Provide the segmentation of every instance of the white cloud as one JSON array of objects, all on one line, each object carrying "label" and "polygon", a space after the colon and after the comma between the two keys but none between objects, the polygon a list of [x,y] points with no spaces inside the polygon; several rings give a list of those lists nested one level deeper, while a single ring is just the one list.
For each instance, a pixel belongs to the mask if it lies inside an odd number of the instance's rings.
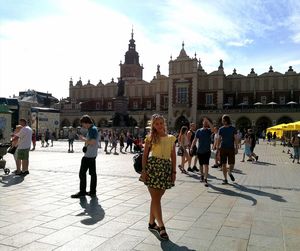
[{"label": "white cloud", "polygon": [[249,39],[243,39],[245,40],[235,41],[229,41],[227,44],[231,46],[242,47],[244,47],[245,46],[253,43],[253,40]]},{"label": "white cloud", "polygon": [[[263,37],[270,31],[279,28],[270,12],[267,3],[260,1],[253,2],[249,0],[241,1],[227,1],[223,0],[212,2],[187,0],[183,2],[178,0],[163,1],[155,6],[147,3],[149,8],[154,8],[156,19],[150,21],[148,15],[144,17],[147,21],[128,16],[115,10],[106,8],[94,1],[82,0],[53,0],[59,10],[56,15],[50,15],[29,20],[1,23],[0,38],[0,96],[8,96],[29,88],[41,91],[48,91],[59,98],[68,96],[68,82],[71,75],[75,83],[81,76],[84,84],[90,79],[92,84],[97,84],[100,79],[105,83],[110,82],[112,77],[116,79],[119,75],[119,62],[124,60],[124,55],[128,48],[132,24],[134,28],[134,37],[140,57],[140,61],[144,66],[144,79],[150,81],[156,72],[157,63],[161,65],[161,74],[168,75],[168,63],[172,54],[174,60],[179,54],[183,40],[185,44],[185,50],[190,57],[194,57],[194,52],[201,59],[203,68],[208,72],[218,69],[220,59],[224,59],[224,66],[227,74],[231,73],[233,68],[248,73],[252,67],[267,71],[270,64],[283,64],[283,59],[276,53],[272,61],[256,57],[256,62],[236,50],[227,51],[226,45],[237,46],[239,51],[258,38]],[[289,24],[293,24],[293,31],[294,41],[300,40],[299,33],[299,25],[295,23],[298,17],[296,11],[289,20]],[[285,62],[292,61],[290,57],[285,57]]]}]

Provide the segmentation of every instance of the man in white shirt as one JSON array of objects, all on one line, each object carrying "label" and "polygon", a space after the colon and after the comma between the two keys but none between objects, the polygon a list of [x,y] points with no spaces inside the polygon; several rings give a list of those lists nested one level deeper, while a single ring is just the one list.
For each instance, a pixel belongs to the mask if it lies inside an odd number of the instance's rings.
[{"label": "man in white shirt", "polygon": [[24,119],[19,119],[19,124],[23,126],[19,133],[16,134],[15,137],[18,138],[17,158],[16,162],[17,168],[16,175],[25,175],[29,174],[28,168],[29,164],[29,153],[31,145],[32,135],[32,129],[27,125],[27,121]]}]

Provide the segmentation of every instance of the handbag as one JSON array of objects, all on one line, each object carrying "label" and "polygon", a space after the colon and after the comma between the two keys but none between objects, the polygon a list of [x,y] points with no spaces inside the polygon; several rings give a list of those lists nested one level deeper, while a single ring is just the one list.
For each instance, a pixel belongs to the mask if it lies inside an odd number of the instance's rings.
[{"label": "handbag", "polygon": [[[133,164],[134,168],[137,173],[141,174],[142,170],[142,165],[143,153],[141,153],[143,152],[139,153],[133,156]],[[151,145],[149,149],[148,156],[147,156],[148,158],[151,149]]]},{"label": "handbag", "polygon": [[7,150],[7,152],[11,154],[15,154],[17,147],[15,146],[10,146]]},{"label": "handbag", "polygon": [[136,172],[140,174],[142,171],[142,161],[143,153],[139,153],[133,156],[134,168]]},{"label": "handbag", "polygon": [[184,154],[184,150],[182,146],[180,146],[177,151],[177,155],[179,156],[183,156]]}]

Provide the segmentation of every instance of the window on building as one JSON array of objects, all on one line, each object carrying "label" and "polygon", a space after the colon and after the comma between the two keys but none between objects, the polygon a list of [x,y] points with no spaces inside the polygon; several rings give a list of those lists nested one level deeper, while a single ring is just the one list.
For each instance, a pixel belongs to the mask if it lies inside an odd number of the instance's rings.
[{"label": "window on building", "polygon": [[228,103],[231,105],[233,105],[233,97],[228,97]]},{"label": "window on building", "polygon": [[178,87],[177,90],[177,103],[182,104],[187,104],[188,102],[188,88],[186,87]]},{"label": "window on building", "polygon": [[261,96],[261,103],[265,105],[267,102],[267,97],[265,96]]},{"label": "window on building", "polygon": [[72,103],[72,110],[76,109],[75,108],[75,103]]},{"label": "window on building", "polygon": [[108,102],[107,106],[108,108],[108,110],[112,110],[112,102]]},{"label": "window on building", "polygon": [[279,104],[281,105],[285,105],[285,96],[280,96],[279,99]]},{"label": "window on building", "polygon": [[100,108],[100,103],[98,101],[96,104],[96,110],[99,110]]},{"label": "window on building", "polygon": [[249,105],[247,104],[249,103],[248,96],[244,96],[243,98],[243,102],[245,105]]},{"label": "window on building", "polygon": [[147,103],[147,109],[151,109],[152,108],[152,104],[151,100],[148,100]]},{"label": "window on building", "polygon": [[205,104],[209,106],[214,104],[213,101],[213,94],[211,93],[207,93],[206,96],[206,103]]},{"label": "window on building", "polygon": [[163,107],[164,109],[168,109],[168,96],[164,96],[164,102]]},{"label": "window on building", "polygon": [[138,103],[139,102],[135,101],[133,103],[133,109],[138,109]]}]

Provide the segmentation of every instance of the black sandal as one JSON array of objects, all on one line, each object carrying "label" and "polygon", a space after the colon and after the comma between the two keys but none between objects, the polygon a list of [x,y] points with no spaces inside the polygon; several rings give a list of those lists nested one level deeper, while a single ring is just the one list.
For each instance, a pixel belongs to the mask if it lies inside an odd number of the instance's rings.
[{"label": "black sandal", "polygon": [[187,174],[187,171],[184,169],[185,168],[180,165],[178,165],[179,168],[182,173]]},{"label": "black sandal", "polygon": [[164,226],[160,227],[159,228],[159,234],[161,239],[164,240],[169,240],[169,237]]},{"label": "black sandal", "polygon": [[150,232],[155,232],[159,234],[160,230],[160,229],[155,222],[152,224],[149,223],[148,226],[148,230],[152,231]]}]

